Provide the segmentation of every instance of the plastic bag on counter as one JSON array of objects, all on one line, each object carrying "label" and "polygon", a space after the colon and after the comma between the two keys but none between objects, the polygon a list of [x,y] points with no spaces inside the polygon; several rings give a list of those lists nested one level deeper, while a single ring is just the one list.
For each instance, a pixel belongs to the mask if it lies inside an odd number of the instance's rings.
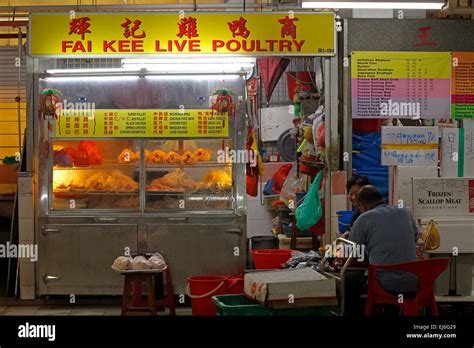
[{"label": "plastic bag on counter", "polygon": [[112,265],[112,268],[116,270],[128,270],[132,268],[132,263],[133,259],[130,257],[122,256],[118,256],[114,261]]},{"label": "plastic bag on counter", "polygon": [[54,150],[54,164],[55,166],[66,167],[70,167],[74,166],[74,161],[70,154],[69,154],[63,149],[58,151]]},{"label": "plastic bag on counter", "polygon": [[281,191],[280,198],[285,204],[288,207],[293,211],[296,207],[297,200],[296,195],[297,192],[304,192],[306,185],[306,175],[300,174],[297,175],[297,166],[293,165],[284,183]]},{"label": "plastic bag on counter", "polygon": [[158,253],[154,253],[148,260],[149,268],[152,269],[165,269],[167,266],[165,261],[162,255]]},{"label": "plastic bag on counter", "polygon": [[98,165],[102,164],[103,156],[95,141],[87,140],[83,140],[79,142],[77,150],[77,155],[81,165]]},{"label": "plastic bag on counter", "polygon": [[133,259],[132,264],[132,269],[135,270],[141,270],[150,269],[150,265],[147,260],[144,256],[137,256]]},{"label": "plastic bag on counter", "polygon": [[[308,252],[296,252],[292,253],[292,257],[286,262],[285,268],[293,268],[297,269],[300,268],[309,267],[316,271],[321,271],[321,257],[319,253],[312,250]],[[330,264],[329,260],[326,260],[324,267],[324,271],[329,272],[333,272],[334,268]]]},{"label": "plastic bag on counter", "polygon": [[303,203],[296,209],[296,225],[298,229],[302,231],[306,230],[320,221],[323,211],[321,200],[319,194],[319,188],[320,188],[323,175],[321,170],[317,175],[304,199]]}]

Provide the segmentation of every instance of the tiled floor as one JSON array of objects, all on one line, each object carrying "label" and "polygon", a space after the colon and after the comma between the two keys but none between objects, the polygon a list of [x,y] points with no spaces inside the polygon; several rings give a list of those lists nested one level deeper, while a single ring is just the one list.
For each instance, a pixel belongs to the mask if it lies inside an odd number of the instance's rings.
[{"label": "tiled floor", "polygon": [[[3,316],[121,316],[121,306],[0,306],[0,315]],[[192,315],[190,307],[181,307],[176,309],[176,314],[179,316],[185,316]],[[167,316],[169,312],[167,308],[164,312],[158,312],[158,316]]]}]

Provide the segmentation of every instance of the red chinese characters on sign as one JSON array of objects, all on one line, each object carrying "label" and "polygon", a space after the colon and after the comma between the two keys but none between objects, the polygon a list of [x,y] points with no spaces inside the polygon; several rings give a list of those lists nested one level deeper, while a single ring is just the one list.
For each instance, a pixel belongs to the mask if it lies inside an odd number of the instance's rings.
[{"label": "red chinese characters on sign", "polygon": [[427,31],[431,30],[431,26],[425,26],[427,27],[423,27],[417,28],[421,35],[417,36],[418,38],[421,42],[418,43],[413,45],[412,47],[432,46],[437,46],[437,42],[435,41],[429,41],[429,38],[433,35]]},{"label": "red chinese characters on sign", "polygon": [[240,37],[247,38],[250,34],[250,32],[246,26],[246,24],[247,20],[242,17],[241,17],[237,20],[235,20],[227,23],[229,27],[229,28],[232,32],[233,37],[242,36]]},{"label": "red chinese characters on sign", "polygon": [[291,18],[288,16],[277,21],[283,25],[281,29],[281,37],[284,38],[287,36],[291,36],[294,39],[296,39],[296,26],[293,21],[298,21],[299,19],[295,17]]},{"label": "red chinese characters on sign", "polygon": [[186,18],[182,18],[180,23],[178,23],[179,32],[178,32],[177,36],[180,38],[184,37],[182,36],[187,36],[189,39],[193,37],[198,37],[199,35],[197,31],[197,22],[196,18],[192,17],[188,17]]},{"label": "red chinese characters on sign", "polygon": [[140,26],[142,22],[138,20],[133,21],[133,25],[130,29],[130,24],[131,26],[132,22],[129,18],[125,18],[125,22],[120,25],[124,28],[124,30],[123,34],[125,38],[133,37],[131,38],[145,38],[146,34],[144,30],[141,30],[141,32],[139,35],[137,32],[140,28]]},{"label": "red chinese characters on sign", "polygon": [[92,25],[89,23],[90,19],[89,17],[82,17],[78,18],[73,18],[69,24],[69,35],[73,34],[80,35],[83,41],[85,38],[85,34],[89,33],[93,33],[88,28]]}]

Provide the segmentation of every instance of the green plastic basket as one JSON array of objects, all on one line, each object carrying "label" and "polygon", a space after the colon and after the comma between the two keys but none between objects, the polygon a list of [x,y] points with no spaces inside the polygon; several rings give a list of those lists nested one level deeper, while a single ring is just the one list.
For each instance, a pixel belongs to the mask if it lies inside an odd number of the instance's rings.
[{"label": "green plastic basket", "polygon": [[273,309],[260,304],[242,295],[233,295],[221,295],[212,297],[213,302],[216,304],[217,315],[220,316],[327,316],[331,315],[330,306],[295,308]]}]

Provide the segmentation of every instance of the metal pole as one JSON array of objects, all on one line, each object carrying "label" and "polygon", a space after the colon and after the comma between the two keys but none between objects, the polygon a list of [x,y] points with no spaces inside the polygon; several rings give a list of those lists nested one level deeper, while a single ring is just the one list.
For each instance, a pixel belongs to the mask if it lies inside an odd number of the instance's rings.
[{"label": "metal pole", "polygon": [[22,48],[22,37],[23,37],[20,26],[18,29],[18,55],[17,60],[19,61],[14,63],[17,65],[18,69],[17,92],[16,103],[17,101],[18,121],[18,145],[19,155],[21,159],[22,147],[22,143],[21,134],[22,132],[21,121],[21,68],[22,62],[21,64]]}]

